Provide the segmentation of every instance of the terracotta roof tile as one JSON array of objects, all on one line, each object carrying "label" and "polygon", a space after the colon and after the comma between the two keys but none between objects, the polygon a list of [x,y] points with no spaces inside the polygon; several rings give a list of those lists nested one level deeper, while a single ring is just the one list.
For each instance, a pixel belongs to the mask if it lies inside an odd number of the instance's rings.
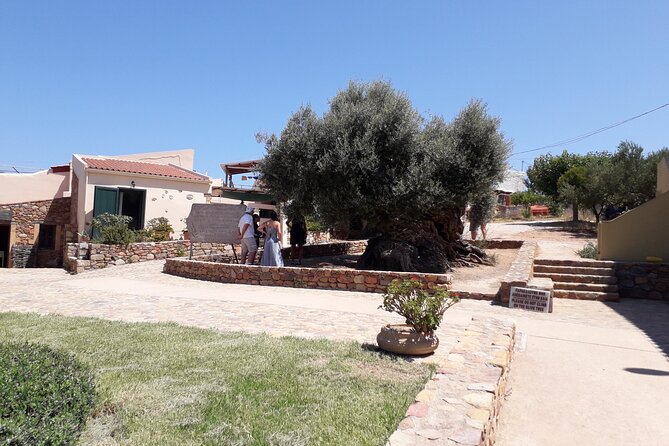
[{"label": "terracotta roof tile", "polygon": [[170,164],[166,165],[117,159],[91,158],[86,157],[81,159],[86,163],[89,168],[101,170],[140,174],[181,179],[205,181],[209,181],[208,177],[184,168]]}]

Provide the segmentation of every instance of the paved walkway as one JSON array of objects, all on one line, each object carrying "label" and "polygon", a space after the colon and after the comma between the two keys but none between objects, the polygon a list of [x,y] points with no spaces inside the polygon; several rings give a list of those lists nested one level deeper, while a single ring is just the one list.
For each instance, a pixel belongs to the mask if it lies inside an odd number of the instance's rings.
[{"label": "paved walkway", "polygon": [[[527,335],[526,349],[516,354],[511,370],[510,393],[503,409],[497,444],[502,446],[601,445],[666,445],[669,434],[666,412],[669,405],[669,304],[665,302],[629,301],[614,303],[556,300],[553,314],[534,314],[492,305],[488,302],[463,301],[448,311],[439,333],[442,343],[439,354],[448,353],[458,334],[475,315],[515,318],[519,331]],[[381,295],[333,291],[246,286],[194,281],[161,273],[162,262],[157,261],[122,266],[71,276],[60,270],[0,270],[0,310],[48,313],[132,321],[169,321],[201,327],[298,336],[373,342],[380,326],[389,322],[401,322],[400,317],[379,310]]]}]

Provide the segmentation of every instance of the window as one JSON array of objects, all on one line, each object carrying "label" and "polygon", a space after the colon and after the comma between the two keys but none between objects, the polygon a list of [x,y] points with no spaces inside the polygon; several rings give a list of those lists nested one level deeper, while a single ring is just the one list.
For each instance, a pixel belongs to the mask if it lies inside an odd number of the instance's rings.
[{"label": "window", "polygon": [[40,224],[39,230],[38,241],[38,248],[46,250],[55,250],[56,229],[56,225],[46,224]]}]

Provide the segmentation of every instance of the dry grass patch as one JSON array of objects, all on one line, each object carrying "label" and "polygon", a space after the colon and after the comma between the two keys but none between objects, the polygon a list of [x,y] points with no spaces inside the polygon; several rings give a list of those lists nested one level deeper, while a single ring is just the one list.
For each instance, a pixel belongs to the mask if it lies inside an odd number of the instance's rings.
[{"label": "dry grass patch", "polygon": [[408,405],[432,374],[429,366],[405,362],[386,355],[363,350],[359,344],[219,332],[167,324],[132,324],[91,319],[8,313],[0,313],[0,340],[31,341],[70,351],[93,369],[102,397],[81,438],[81,444],[110,445],[377,445],[384,444],[401,419]]}]

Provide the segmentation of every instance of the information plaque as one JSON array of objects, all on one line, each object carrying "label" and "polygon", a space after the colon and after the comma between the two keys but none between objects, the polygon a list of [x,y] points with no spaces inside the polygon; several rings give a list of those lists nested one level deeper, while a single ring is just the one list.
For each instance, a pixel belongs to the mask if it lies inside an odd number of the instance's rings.
[{"label": "information plaque", "polygon": [[211,203],[213,204],[193,204],[189,215],[187,218],[187,225],[191,242],[196,242],[234,244],[239,243],[238,234],[238,224],[241,217],[245,213],[246,205],[235,205]]},{"label": "information plaque", "polygon": [[511,289],[509,308],[518,308],[531,311],[548,313],[552,312],[552,292],[549,290],[537,289],[533,288],[513,287]]}]

